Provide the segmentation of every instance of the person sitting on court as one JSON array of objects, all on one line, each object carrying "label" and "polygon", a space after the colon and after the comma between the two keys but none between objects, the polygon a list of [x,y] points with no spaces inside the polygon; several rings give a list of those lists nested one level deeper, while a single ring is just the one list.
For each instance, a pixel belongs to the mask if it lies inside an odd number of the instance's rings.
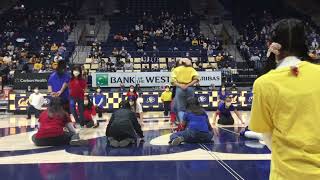
[{"label": "person sitting on court", "polygon": [[140,138],[144,138],[143,131],[142,133],[141,127],[138,121],[135,113],[131,111],[131,107],[129,101],[127,100],[120,103],[120,109],[113,113],[112,115],[109,123],[106,130],[106,135],[108,138],[109,144],[113,147],[125,147],[137,141],[137,134]]},{"label": "person sitting on court", "polygon": [[203,108],[201,107],[199,102],[197,98],[193,97],[187,100],[186,108],[187,110],[184,115],[182,123],[186,128],[185,130],[179,132],[173,133],[170,137],[169,145],[178,145],[182,143],[182,142],[191,143],[208,143],[212,142],[213,133],[212,132],[213,130],[209,122],[209,120],[208,116]]},{"label": "person sitting on court", "polygon": [[43,94],[39,93],[39,88],[37,87],[34,88],[34,93],[31,94],[29,98],[29,105],[27,109],[27,119],[31,119],[31,114],[34,112],[36,118],[39,118],[40,112],[41,114],[41,109],[43,105],[45,100]]},{"label": "person sitting on court", "polygon": [[218,109],[216,113],[214,113],[213,120],[213,126],[215,127],[217,115],[219,115],[219,117],[218,124],[225,125],[234,125],[234,120],[231,113],[233,110],[234,112],[237,116],[243,125],[245,123],[242,119],[241,115],[240,114],[237,110],[232,104],[232,99],[230,96],[226,98],[224,103],[219,104]]},{"label": "person sitting on court", "polygon": [[89,128],[97,128],[99,125],[99,123],[94,120],[96,115],[96,111],[95,107],[90,99],[88,95],[84,97],[84,121],[79,125]]},{"label": "person sitting on court", "polygon": [[[80,140],[79,135],[76,131],[70,118],[70,116],[63,108],[63,104],[61,99],[57,97],[52,98],[50,103],[48,109],[44,111],[40,114],[39,123],[40,128],[39,128],[37,133],[32,136],[32,140],[36,146],[50,146],[73,145],[83,145],[88,142],[84,140]],[[68,131],[64,131],[65,127]]]}]

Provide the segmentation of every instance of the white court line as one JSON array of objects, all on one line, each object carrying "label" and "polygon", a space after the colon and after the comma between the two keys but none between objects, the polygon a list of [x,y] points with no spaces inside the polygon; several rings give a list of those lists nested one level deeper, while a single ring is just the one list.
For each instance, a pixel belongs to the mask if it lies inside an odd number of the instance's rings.
[{"label": "white court line", "polygon": [[237,180],[246,180],[240,175],[233,169],[227,164],[217,156],[217,155],[204,145],[202,144],[198,144],[206,151],[207,151],[208,154],[212,157],[226,170]]},{"label": "white court line", "polygon": [[222,127],[217,126],[219,127],[217,128],[220,128],[231,133],[235,134],[240,135],[240,133],[235,132]]}]

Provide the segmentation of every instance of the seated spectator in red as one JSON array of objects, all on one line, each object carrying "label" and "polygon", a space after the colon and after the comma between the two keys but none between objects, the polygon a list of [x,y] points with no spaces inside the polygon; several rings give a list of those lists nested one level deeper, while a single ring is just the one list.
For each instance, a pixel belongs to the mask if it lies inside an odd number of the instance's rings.
[{"label": "seated spectator in red", "polygon": [[90,100],[89,96],[85,96],[84,99],[84,119],[83,124],[80,125],[83,126],[84,126],[88,128],[93,128],[91,127],[95,128],[99,126],[99,124],[97,123],[95,123],[94,118],[96,115],[96,111],[95,106],[94,106],[92,101]]}]

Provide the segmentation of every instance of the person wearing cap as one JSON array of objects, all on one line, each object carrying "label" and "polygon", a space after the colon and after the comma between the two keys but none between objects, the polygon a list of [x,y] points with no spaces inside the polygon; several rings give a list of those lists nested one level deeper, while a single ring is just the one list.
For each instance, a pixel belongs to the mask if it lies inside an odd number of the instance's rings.
[{"label": "person wearing cap", "polygon": [[136,115],[140,122],[143,123],[143,110],[142,106],[138,100],[136,96],[130,96],[126,99],[128,99],[131,109],[135,114],[136,112]]},{"label": "person wearing cap", "polygon": [[163,102],[164,110],[164,116],[168,116],[169,114],[169,112],[171,108],[172,96],[172,92],[170,90],[170,86],[168,85],[165,86],[165,90],[161,95],[161,101]]},{"label": "person wearing cap", "polygon": [[171,81],[174,86],[176,86],[175,103],[178,113],[178,117],[181,122],[183,119],[184,113],[186,110],[186,100],[191,97],[194,97],[194,85],[199,82],[199,75],[197,71],[192,67],[192,61],[186,58],[184,58],[180,60],[179,64],[181,64],[181,66],[177,67],[172,71],[171,76]]}]

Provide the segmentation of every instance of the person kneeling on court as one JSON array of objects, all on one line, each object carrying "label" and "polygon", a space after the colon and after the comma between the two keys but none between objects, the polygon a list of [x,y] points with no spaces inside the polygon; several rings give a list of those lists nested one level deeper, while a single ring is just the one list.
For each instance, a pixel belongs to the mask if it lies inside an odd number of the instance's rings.
[{"label": "person kneeling on court", "polygon": [[[37,133],[32,136],[32,140],[36,146],[48,146],[73,145],[83,145],[87,144],[87,140],[80,140],[79,134],[77,134],[72,122],[68,113],[65,112],[63,108],[61,99],[58,97],[56,97],[51,99],[48,109],[44,111],[40,114],[39,121],[39,128]],[[68,131],[64,131],[65,127]]]},{"label": "person kneeling on court", "polygon": [[229,97],[227,97],[223,103],[219,104],[218,109],[216,113],[214,113],[213,120],[213,124],[215,127],[217,115],[219,115],[219,117],[218,124],[225,125],[234,125],[234,120],[231,113],[233,110],[234,112],[237,116],[241,122],[242,124],[246,124],[245,123],[242,119],[239,112],[237,110],[232,104],[232,99],[229,95]]},{"label": "person kneeling on court", "polygon": [[144,138],[143,131],[142,133],[141,127],[138,121],[135,113],[131,111],[131,107],[129,101],[127,100],[120,103],[120,109],[113,113],[112,115],[109,123],[106,130],[106,135],[108,138],[109,144],[113,147],[125,147],[136,142],[137,140],[137,134],[140,138]]},{"label": "person kneeling on court", "polygon": [[208,116],[205,111],[200,105],[198,99],[193,97],[194,98],[189,98],[187,101],[186,107],[187,111],[184,115],[182,123],[186,128],[185,130],[177,132],[171,135],[170,138],[169,144],[172,145],[178,145],[182,143],[182,142],[191,143],[208,143],[212,142],[213,134],[213,130],[209,122]]}]

